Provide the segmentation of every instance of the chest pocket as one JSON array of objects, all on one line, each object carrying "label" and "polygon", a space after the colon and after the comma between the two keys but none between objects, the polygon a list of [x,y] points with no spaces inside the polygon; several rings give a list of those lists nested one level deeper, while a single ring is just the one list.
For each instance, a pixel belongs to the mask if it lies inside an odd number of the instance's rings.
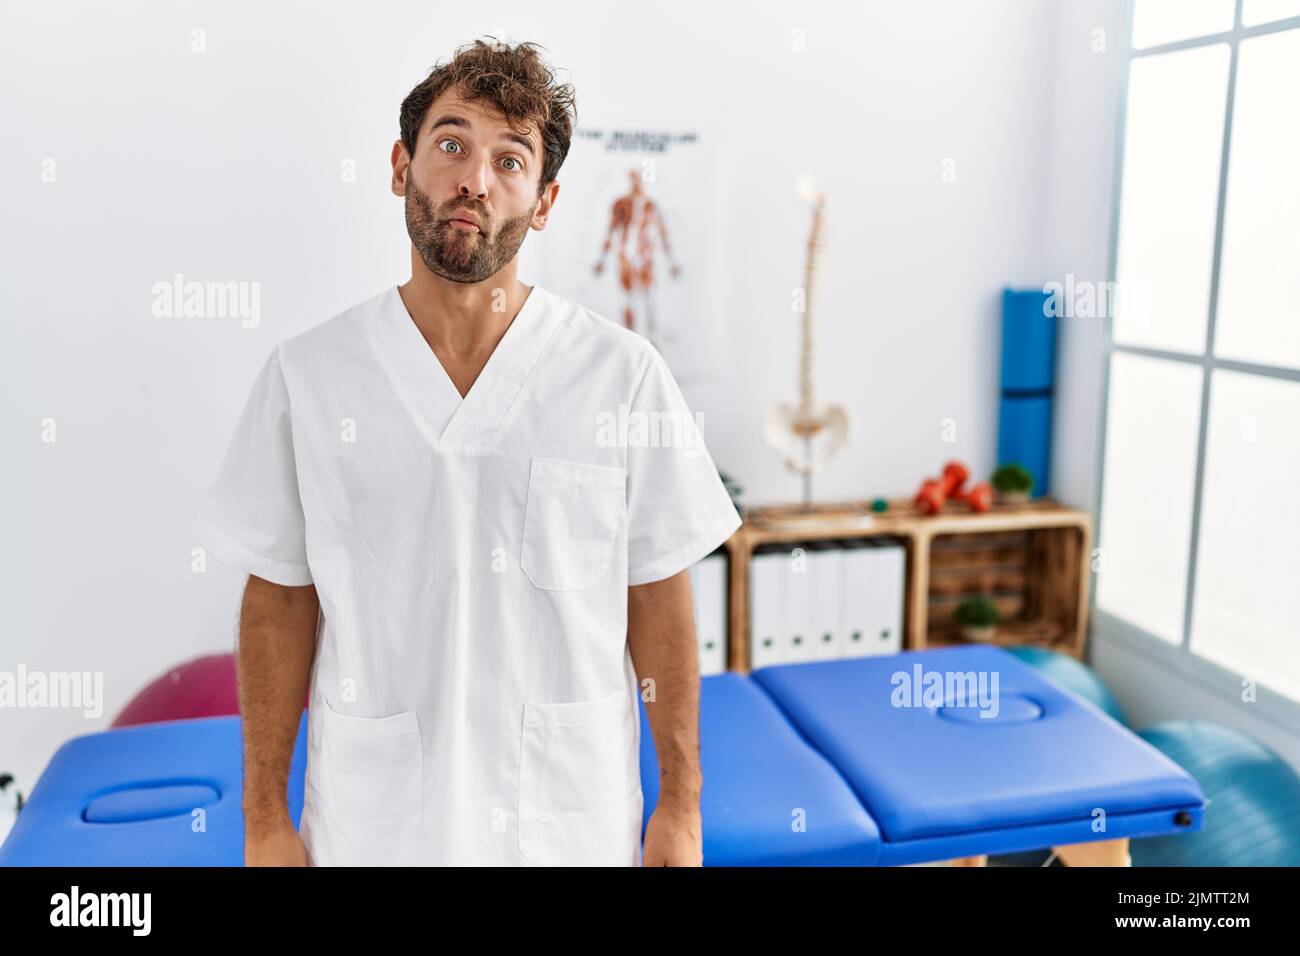
[{"label": "chest pocket", "polygon": [[626,469],[534,457],[531,462],[522,534],[521,568],[535,587],[547,590],[578,590],[592,587],[605,576],[626,516]]},{"label": "chest pocket", "polygon": [[419,856],[423,821],[423,759],[418,717],[413,710],[382,717],[358,717],[337,712],[320,696],[322,727],[318,769],[309,777],[320,782],[315,795],[322,811],[315,825],[313,856],[326,865],[413,865]]}]

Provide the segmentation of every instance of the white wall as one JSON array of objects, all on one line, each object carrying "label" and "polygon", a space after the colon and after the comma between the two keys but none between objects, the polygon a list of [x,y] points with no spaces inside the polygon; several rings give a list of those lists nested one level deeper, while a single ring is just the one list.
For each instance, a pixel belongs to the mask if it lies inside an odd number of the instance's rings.
[{"label": "white wall", "polygon": [[[1057,24],[1050,76],[1052,107],[1047,135],[1049,145],[1047,202],[1041,227],[1045,243],[1044,280],[1065,283],[1071,273],[1078,280],[1099,283],[1107,281],[1117,123],[1123,64],[1123,0],[1077,0],[1057,5]],[[1075,507],[1091,510],[1095,500],[1101,437],[1099,423],[1105,332],[1103,318],[1072,318],[1058,320],[1058,352],[1052,468],[1053,495]]]},{"label": "white wall", "polygon": [[[724,234],[725,311],[698,320],[720,323],[732,350],[720,357],[717,382],[687,394],[709,424],[707,438],[719,466],[741,479],[751,501],[792,500],[799,487],[761,443],[758,424],[776,402],[793,398],[796,340],[789,291],[799,283],[808,214],[791,189],[797,172],[814,169],[830,194],[821,357],[823,398],[850,406],[855,440],[816,487],[820,498],[907,495],[949,457],[963,457],[978,475],[994,467],[1001,286],[1035,286],[1066,271],[1104,276],[1116,56],[1094,57],[1081,30],[1114,17],[1119,1],[1064,5],[1043,0],[839,3],[499,4],[483,16],[468,5],[406,2],[381,5],[153,3],[131,8],[87,4],[7,4],[0,13],[0,82],[6,90],[0,156],[2,362],[4,547],[0,552],[6,611],[0,667],[103,672],[107,702],[98,721],[70,711],[0,712],[0,765],[29,787],[57,744],[105,725],[139,687],[177,661],[232,647],[240,576],[213,562],[205,575],[191,572],[190,525],[259,363],[273,345],[409,274],[401,205],[388,191],[388,159],[401,99],[435,61],[478,34],[540,41],[578,87],[580,122],[682,125],[722,119]],[[1092,507],[1098,344],[1093,328],[1069,327],[1063,333],[1055,483],[1067,503]],[[243,329],[237,319],[153,319],[152,284],[173,276],[261,283],[261,324]],[[957,421],[957,443],[940,442],[942,419]],[[791,52],[792,30],[806,30],[807,52]],[[56,420],[57,442],[41,442],[42,420]],[[204,30],[207,52],[192,52],[193,30]],[[356,161],[356,182],[341,179],[345,161]],[[940,178],[947,159],[955,162],[956,183]]]}]

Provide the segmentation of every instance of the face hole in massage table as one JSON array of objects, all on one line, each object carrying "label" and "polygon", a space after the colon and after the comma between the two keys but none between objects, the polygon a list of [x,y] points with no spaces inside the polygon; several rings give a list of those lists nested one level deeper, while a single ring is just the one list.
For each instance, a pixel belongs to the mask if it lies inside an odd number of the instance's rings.
[{"label": "face hole in massage table", "polygon": [[937,716],[957,722],[981,724],[1000,724],[1029,722],[1041,718],[1044,710],[1041,704],[1030,696],[1018,694],[999,694],[996,698],[996,712],[986,707],[977,699],[961,704],[955,700],[941,707],[931,709]]},{"label": "face hole in massage table", "polygon": [[211,785],[200,783],[158,783],[154,784],[139,784],[100,795],[88,803],[81,815],[84,822],[103,824],[121,824],[191,814],[194,810],[212,805],[220,799],[220,791]]}]

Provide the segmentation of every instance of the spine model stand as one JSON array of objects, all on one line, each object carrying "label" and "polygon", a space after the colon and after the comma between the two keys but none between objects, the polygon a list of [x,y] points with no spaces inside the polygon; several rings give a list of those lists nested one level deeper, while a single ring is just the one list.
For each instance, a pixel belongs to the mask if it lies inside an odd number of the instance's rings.
[{"label": "spine model stand", "polygon": [[800,348],[798,368],[798,402],[793,406],[782,402],[768,415],[764,428],[765,442],[780,454],[786,466],[803,477],[803,502],[805,509],[812,506],[811,479],[847,441],[849,425],[848,413],[839,405],[819,406],[816,397],[814,358],[816,335],[815,310],[823,241],[825,197],[808,175],[800,178],[796,188],[800,197],[812,207],[813,217],[806,252],[800,328]]}]

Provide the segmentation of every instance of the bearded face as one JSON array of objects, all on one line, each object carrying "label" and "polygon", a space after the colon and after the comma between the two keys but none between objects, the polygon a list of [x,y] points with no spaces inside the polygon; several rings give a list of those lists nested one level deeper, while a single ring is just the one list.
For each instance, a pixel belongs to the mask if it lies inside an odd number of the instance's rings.
[{"label": "bearded face", "polygon": [[[442,278],[459,283],[478,283],[493,276],[515,256],[527,232],[537,205],[518,217],[498,221],[490,218],[480,204],[465,197],[458,197],[438,205],[417,186],[412,175],[408,172],[405,197],[405,220],[412,244],[429,270]],[[481,224],[481,231],[451,223],[458,214],[467,215]]]}]

